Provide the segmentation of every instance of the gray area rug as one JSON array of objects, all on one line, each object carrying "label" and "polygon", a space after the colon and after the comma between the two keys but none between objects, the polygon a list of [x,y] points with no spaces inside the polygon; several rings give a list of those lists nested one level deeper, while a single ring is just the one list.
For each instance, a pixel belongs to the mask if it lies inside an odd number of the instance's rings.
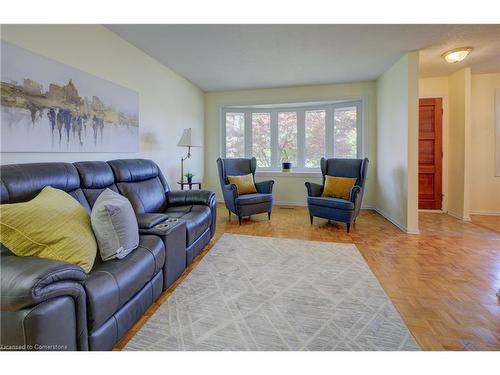
[{"label": "gray area rug", "polygon": [[296,240],[277,238],[224,234],[197,266],[127,344],[124,350],[420,350],[400,316],[355,246],[348,244]]}]

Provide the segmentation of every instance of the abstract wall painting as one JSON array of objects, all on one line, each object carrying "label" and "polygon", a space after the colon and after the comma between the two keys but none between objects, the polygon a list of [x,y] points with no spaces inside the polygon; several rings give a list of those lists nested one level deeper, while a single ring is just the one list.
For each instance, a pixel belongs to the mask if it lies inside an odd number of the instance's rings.
[{"label": "abstract wall painting", "polygon": [[1,40],[1,152],[137,152],[139,144],[139,97],[137,92],[92,75]]}]

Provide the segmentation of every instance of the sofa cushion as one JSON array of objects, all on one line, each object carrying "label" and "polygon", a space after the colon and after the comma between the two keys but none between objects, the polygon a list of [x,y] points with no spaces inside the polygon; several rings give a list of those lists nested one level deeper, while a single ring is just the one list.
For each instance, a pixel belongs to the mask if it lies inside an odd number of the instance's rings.
[{"label": "sofa cushion", "polygon": [[167,208],[165,212],[170,218],[178,218],[186,221],[186,237],[187,246],[189,246],[193,243],[210,227],[211,221],[211,212],[209,206],[195,205],[188,205],[184,206],[176,206]]},{"label": "sofa cushion", "polygon": [[115,258],[122,259],[137,247],[139,242],[139,231],[137,219],[130,203],[126,198],[115,192],[106,188],[96,201],[92,210],[91,217],[91,222],[94,233],[98,243],[99,252],[103,261],[108,261]]},{"label": "sofa cushion", "polygon": [[47,186],[31,201],[0,205],[0,220],[1,242],[12,252],[18,256],[33,256],[66,262],[80,266],[85,272],[89,272],[93,266],[97,251],[97,244],[91,227],[90,218],[85,209],[66,192]]},{"label": "sofa cushion", "polygon": [[257,193],[256,187],[254,181],[253,176],[250,172],[249,174],[236,176],[227,176],[227,178],[230,184],[235,184],[240,195]]},{"label": "sofa cushion", "polygon": [[109,164],[103,161],[86,161],[82,162],[73,163],[79,173],[81,188],[91,208],[99,196],[106,188],[118,193],[118,190],[115,184],[115,180],[113,172]]},{"label": "sofa cushion", "polygon": [[119,193],[117,186],[113,184],[107,187],[103,188],[94,188],[82,189],[83,193],[89,204],[89,207],[92,209],[97,199],[104,191],[104,190],[109,189],[117,193]]},{"label": "sofa cushion", "polygon": [[91,207],[82,189],[79,188],[71,191],[68,191],[68,194],[74,198],[74,199],[80,203],[90,216],[91,211]]},{"label": "sofa cushion", "polygon": [[161,270],[165,261],[165,251],[163,243],[159,237],[151,235],[144,235],[140,237],[139,247],[123,259],[114,259],[97,265],[89,274],[84,284],[87,295],[87,308],[89,331],[96,329],[117,311],[135,294]]},{"label": "sofa cushion", "polygon": [[263,194],[255,193],[253,194],[247,194],[240,196],[237,197],[235,201],[237,206],[238,205],[252,205],[260,203],[270,202],[274,199],[272,194]]},{"label": "sofa cushion", "polygon": [[29,164],[22,164],[4,165],[0,167],[0,173],[2,186],[0,198],[0,203],[14,203],[27,201],[34,198],[44,187],[49,186],[68,192],[75,190],[80,188],[80,181],[78,173],[75,167],[69,163],[33,163]]},{"label": "sofa cushion", "polygon": [[307,199],[308,205],[313,205],[331,208],[346,210],[354,210],[354,203],[350,201],[342,199],[337,198],[317,197],[308,197]]},{"label": "sofa cushion", "polygon": [[165,193],[169,190],[168,185],[159,168],[153,161],[142,159],[120,159],[107,162],[111,167],[115,176],[115,180],[120,193],[128,198],[137,214],[146,213],[162,212],[166,207],[166,200]]},{"label": "sofa cushion", "polygon": [[137,182],[116,183],[120,193],[126,197],[131,203],[136,214],[161,212],[165,209],[166,203],[165,193],[158,178]]},{"label": "sofa cushion", "polygon": [[147,180],[158,177],[165,190],[168,191],[168,186],[157,164],[155,164],[152,160],[142,159],[119,159],[113,160],[107,162],[111,167],[114,173],[116,182],[137,182]]},{"label": "sofa cushion", "polygon": [[115,183],[113,172],[109,164],[104,161],[85,161],[83,162],[75,162],[74,165],[78,172],[80,179],[81,183],[81,187],[85,189],[90,188],[90,189],[105,188]]},{"label": "sofa cushion", "polygon": [[328,197],[341,199],[348,200],[350,196],[352,190],[356,182],[357,178],[342,177],[338,177],[326,175],[325,178],[324,188],[322,193],[322,197]]}]

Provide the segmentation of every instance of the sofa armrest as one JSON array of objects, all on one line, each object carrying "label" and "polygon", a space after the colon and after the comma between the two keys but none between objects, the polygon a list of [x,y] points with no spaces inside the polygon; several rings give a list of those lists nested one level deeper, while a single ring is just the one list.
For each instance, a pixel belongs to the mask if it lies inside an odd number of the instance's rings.
[{"label": "sofa armrest", "polygon": [[355,203],[359,194],[360,193],[362,188],[360,186],[356,185],[351,189],[350,196],[350,198],[349,198],[351,202]]},{"label": "sofa armrest", "polygon": [[204,205],[210,208],[211,213],[211,217],[210,232],[212,238],[215,234],[217,217],[216,216],[217,207],[216,200],[216,196],[214,192],[205,190],[190,190],[184,191],[171,191],[166,194],[167,203],[170,207],[174,206],[193,205]]},{"label": "sofa armrest", "polygon": [[227,185],[222,185],[222,191],[223,197],[226,207],[229,211],[234,213],[238,215],[238,208],[236,205],[236,199],[238,198],[239,194],[237,186],[234,184],[225,184]]},{"label": "sofa armrest", "polygon": [[80,267],[64,262],[35,257],[23,257],[12,255],[2,255],[0,263],[0,285],[1,311],[17,311],[26,307],[34,305],[55,297],[62,296],[70,296],[76,299],[83,297],[83,302],[86,300],[81,282],[85,280],[87,275]]},{"label": "sofa armrest", "polygon": [[141,213],[136,215],[139,229],[149,229],[158,224],[168,219],[168,215],[159,213]]},{"label": "sofa armrest", "polygon": [[223,186],[223,194],[225,197],[229,195],[233,200],[237,198],[239,195],[237,185],[233,184],[228,184]]},{"label": "sofa armrest", "polygon": [[169,191],[166,196],[168,205],[169,206],[198,205],[202,205],[211,206],[215,201],[215,193],[211,191],[203,190],[182,190],[178,191]]},{"label": "sofa armrest", "polygon": [[258,193],[263,194],[271,194],[273,189],[274,181],[272,180],[266,180],[268,181],[263,181],[255,183],[255,186]]},{"label": "sofa armrest", "polygon": [[[1,300],[2,322],[9,326],[8,332],[2,331],[2,344],[7,345],[23,344],[28,345],[50,345],[59,344],[67,349],[74,350],[74,346],[79,350],[88,350],[88,338],[86,304],[86,295],[82,283],[87,278],[87,274],[80,267],[59,261],[34,257],[20,257],[6,251],[2,251],[0,257],[0,294]],[[60,323],[60,329],[54,330],[47,328]]]},{"label": "sofa armrest", "polygon": [[307,190],[308,196],[313,197],[320,197],[323,191],[323,185],[320,185],[315,183],[309,182],[305,182],[305,185]]}]

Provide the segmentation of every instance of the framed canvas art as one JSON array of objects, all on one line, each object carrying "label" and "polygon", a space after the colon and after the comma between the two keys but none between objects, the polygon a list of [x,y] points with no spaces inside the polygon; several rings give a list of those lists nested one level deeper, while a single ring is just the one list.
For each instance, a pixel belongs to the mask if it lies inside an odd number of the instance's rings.
[{"label": "framed canvas art", "polygon": [[137,152],[139,144],[139,97],[137,92],[69,66],[39,55],[9,43],[1,41],[1,152]]}]

